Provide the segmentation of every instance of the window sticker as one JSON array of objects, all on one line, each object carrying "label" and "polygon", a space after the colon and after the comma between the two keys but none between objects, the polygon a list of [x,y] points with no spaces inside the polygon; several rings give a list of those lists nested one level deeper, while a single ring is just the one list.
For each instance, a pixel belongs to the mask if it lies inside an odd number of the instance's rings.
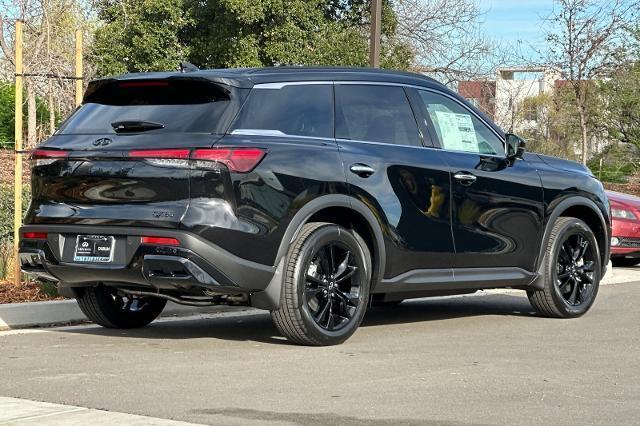
[{"label": "window sticker", "polygon": [[471,115],[450,112],[438,111],[434,111],[436,120],[435,125],[439,127],[442,140],[443,148],[450,150],[464,151],[469,152],[479,152],[479,147]]}]

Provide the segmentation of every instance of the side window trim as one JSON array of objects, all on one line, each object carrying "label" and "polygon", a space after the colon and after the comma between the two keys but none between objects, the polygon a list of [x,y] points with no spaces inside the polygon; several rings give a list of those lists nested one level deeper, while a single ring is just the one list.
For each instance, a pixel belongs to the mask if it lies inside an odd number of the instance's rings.
[{"label": "side window trim", "polygon": [[419,135],[420,139],[420,143],[423,147],[427,146],[427,141],[425,135],[425,129],[421,124],[414,104],[409,93],[410,88],[406,87],[403,87],[403,91],[413,115],[414,121],[418,130]]},{"label": "side window trim", "polygon": [[411,105],[419,127],[423,136],[423,147],[441,149],[440,143],[435,136],[434,128],[423,102],[419,98],[418,90],[412,87],[408,86],[404,88]]}]

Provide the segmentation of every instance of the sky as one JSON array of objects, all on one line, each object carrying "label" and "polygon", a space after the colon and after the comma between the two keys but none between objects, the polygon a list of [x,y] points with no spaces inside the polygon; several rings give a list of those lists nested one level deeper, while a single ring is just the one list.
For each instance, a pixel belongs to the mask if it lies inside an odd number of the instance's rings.
[{"label": "sky", "polygon": [[544,21],[551,13],[553,9],[553,0],[479,0],[480,6],[485,11],[483,29],[488,36],[508,44],[515,44],[522,40],[521,49],[528,56],[534,56],[536,50],[544,50]]}]

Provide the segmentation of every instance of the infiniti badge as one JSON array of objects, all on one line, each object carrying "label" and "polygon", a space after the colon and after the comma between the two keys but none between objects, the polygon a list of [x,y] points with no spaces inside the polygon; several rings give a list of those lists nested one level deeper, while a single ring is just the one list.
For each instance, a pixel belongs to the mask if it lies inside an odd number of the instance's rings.
[{"label": "infiniti badge", "polygon": [[112,141],[111,139],[107,138],[102,138],[95,140],[93,143],[94,146],[105,146],[109,145]]}]

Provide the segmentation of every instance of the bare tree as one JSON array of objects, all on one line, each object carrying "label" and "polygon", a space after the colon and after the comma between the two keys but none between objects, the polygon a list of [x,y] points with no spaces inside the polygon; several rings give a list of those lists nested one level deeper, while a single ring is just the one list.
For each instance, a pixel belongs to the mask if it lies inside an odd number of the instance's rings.
[{"label": "bare tree", "polygon": [[[13,79],[14,59],[14,23],[16,18],[24,21],[24,73],[33,75],[25,78],[25,85],[27,109],[27,131],[26,146],[31,147],[50,133],[55,126],[55,113],[66,114],[74,108],[73,92],[73,81],[55,77],[49,78],[34,76],[33,74],[55,76],[72,76],[74,72],[74,34],[76,28],[88,29],[85,11],[88,3],[76,0],[0,0],[0,9],[4,15],[0,15],[0,78]],[[37,110],[37,97],[48,100],[49,117],[41,117],[41,120],[47,120],[48,124],[38,123]]]},{"label": "bare tree", "polygon": [[589,137],[587,110],[589,81],[603,79],[613,74],[624,61],[628,43],[627,30],[636,23],[640,12],[640,0],[555,0],[555,10],[549,19],[550,29],[546,39],[548,44],[547,64],[555,68],[568,83],[573,90],[575,105],[578,112],[581,131],[581,158],[584,165],[587,161]]},{"label": "bare tree", "polygon": [[495,42],[487,37],[482,31],[483,12],[476,0],[396,0],[395,9],[398,16],[398,34],[413,48],[416,59],[415,70],[439,74],[446,83],[468,79],[475,79],[489,76],[498,64],[502,64],[503,60],[496,60],[501,49]]}]

